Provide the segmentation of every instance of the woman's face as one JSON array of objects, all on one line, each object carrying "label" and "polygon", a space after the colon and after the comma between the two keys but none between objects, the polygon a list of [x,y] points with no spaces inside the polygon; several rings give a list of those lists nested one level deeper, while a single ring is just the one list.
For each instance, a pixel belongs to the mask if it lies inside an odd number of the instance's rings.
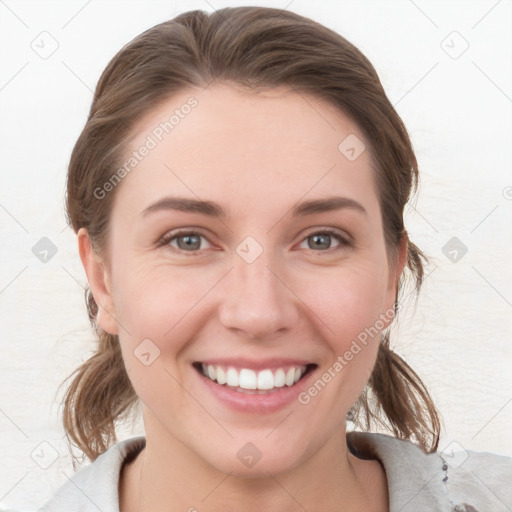
[{"label": "woman's face", "polygon": [[125,160],[133,165],[116,187],[109,232],[109,253],[101,279],[88,276],[100,307],[99,322],[106,331],[119,335],[126,370],[142,403],[146,435],[164,447],[172,445],[224,472],[262,474],[290,469],[344,442],[345,415],[361,393],[374,366],[382,329],[389,324],[402,262],[388,262],[381,217],[369,152],[364,149],[362,132],[345,115],[320,100],[282,88],[259,93],[216,82],[204,90],[192,89],[179,93],[152,111],[138,124]]}]

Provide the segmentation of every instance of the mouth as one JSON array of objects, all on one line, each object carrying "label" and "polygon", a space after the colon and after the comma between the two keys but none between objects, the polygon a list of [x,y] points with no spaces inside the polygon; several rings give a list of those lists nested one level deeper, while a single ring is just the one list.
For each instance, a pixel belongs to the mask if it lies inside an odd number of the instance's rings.
[{"label": "mouth", "polygon": [[274,393],[288,389],[293,388],[316,368],[317,364],[284,364],[280,366],[272,367],[248,368],[240,366],[202,362],[196,362],[192,365],[201,376],[224,388],[246,394],[256,394],[260,395]]}]

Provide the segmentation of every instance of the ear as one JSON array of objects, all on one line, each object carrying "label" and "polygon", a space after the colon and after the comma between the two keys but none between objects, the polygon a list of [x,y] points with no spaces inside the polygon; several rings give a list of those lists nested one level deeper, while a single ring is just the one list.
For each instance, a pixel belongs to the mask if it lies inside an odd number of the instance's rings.
[{"label": "ear", "polygon": [[113,335],[118,335],[118,324],[116,319],[114,303],[111,291],[110,276],[107,268],[102,259],[95,251],[92,245],[90,237],[86,228],[80,228],[77,234],[79,253],[84,269],[86,273],[89,285],[98,308],[97,321],[103,330]]},{"label": "ear", "polygon": [[[408,234],[404,231],[401,236],[400,240],[396,249],[393,253],[393,260],[389,262],[389,279],[386,300],[386,311],[394,310],[394,306],[397,300],[398,288],[400,278],[407,262],[408,248]],[[392,318],[390,318],[388,325],[392,322]]]}]

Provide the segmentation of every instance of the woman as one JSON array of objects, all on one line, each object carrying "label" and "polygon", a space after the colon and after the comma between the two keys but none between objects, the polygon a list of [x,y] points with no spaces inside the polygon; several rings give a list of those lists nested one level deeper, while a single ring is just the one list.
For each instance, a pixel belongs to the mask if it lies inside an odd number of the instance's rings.
[{"label": "woman", "polygon": [[[75,372],[64,403],[64,427],[68,435],[93,463],[77,472],[40,510],[165,511],[270,510],[460,511],[508,510],[512,507],[510,458],[475,452],[458,465],[437,454],[441,421],[429,394],[419,377],[389,346],[387,330],[400,306],[399,294],[406,270],[420,289],[424,256],[408,238],[403,222],[403,210],[418,178],[417,163],[405,127],[385,95],[375,70],[357,48],[327,28],[291,12],[266,8],[244,7],[207,13],[192,11],[146,31],[122,49],[109,64],[99,81],[88,121],[74,149],[68,170],[67,207],[89,283],[88,314],[98,334],[98,351]],[[115,424],[141,403],[146,435],[115,444]],[[366,430],[379,423],[394,435],[346,431],[347,417]]]}]

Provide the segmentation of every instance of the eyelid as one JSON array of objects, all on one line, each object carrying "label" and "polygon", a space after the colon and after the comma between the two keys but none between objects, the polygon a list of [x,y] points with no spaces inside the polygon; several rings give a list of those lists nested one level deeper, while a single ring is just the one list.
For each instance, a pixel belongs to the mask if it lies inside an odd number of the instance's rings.
[{"label": "eyelid", "polygon": [[[201,228],[182,228],[175,231],[170,231],[163,235],[157,242],[157,246],[158,248],[166,246],[170,246],[171,241],[173,241],[181,236],[190,235],[198,235],[208,241],[209,245],[213,245],[208,238]],[[175,247],[171,246],[174,252],[178,254],[184,254],[193,256],[201,254],[204,249],[200,249],[196,251],[185,251]]]},{"label": "eyelid", "polygon": [[323,250],[317,251],[313,249],[306,249],[318,253],[330,253],[328,252],[339,250],[345,247],[354,247],[354,240],[349,234],[342,230],[335,228],[315,228],[303,236],[300,243],[302,243],[311,236],[316,235],[328,235],[337,239],[339,243],[338,246]]},{"label": "eyelid", "polygon": [[[351,236],[344,231],[336,228],[325,228],[317,227],[306,233],[302,237],[299,243],[300,245],[307,240],[307,238],[313,235],[328,235],[337,239],[340,245],[323,250],[305,249],[313,252],[321,254],[343,249],[345,247],[353,247],[354,242]],[[157,247],[170,246],[170,242],[181,236],[190,235],[198,235],[208,241],[209,245],[213,245],[207,236],[201,228],[181,228],[175,231],[169,231],[161,237],[157,243]],[[185,254],[188,256],[199,255],[206,249],[202,249],[191,251],[187,251],[181,250],[172,246],[173,251],[179,254]]]}]

